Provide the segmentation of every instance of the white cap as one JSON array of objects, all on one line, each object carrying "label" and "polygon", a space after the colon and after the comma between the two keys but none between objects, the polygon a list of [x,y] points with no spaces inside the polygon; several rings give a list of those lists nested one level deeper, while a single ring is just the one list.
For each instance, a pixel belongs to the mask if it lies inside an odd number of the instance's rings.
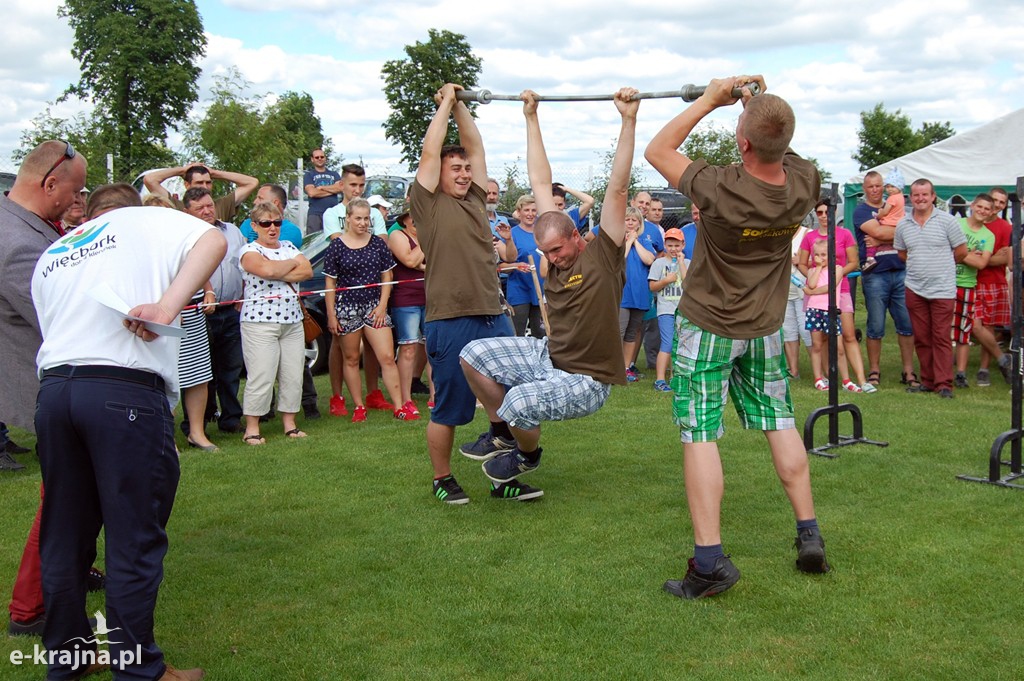
[{"label": "white cap", "polygon": [[392,204],[384,199],[381,195],[375,194],[370,196],[367,200],[370,206],[381,206],[388,209],[392,208]]}]

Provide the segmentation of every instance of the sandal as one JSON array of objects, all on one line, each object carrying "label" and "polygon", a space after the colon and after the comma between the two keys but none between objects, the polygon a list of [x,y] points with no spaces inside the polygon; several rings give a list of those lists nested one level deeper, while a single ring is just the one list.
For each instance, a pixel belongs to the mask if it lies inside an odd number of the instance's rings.
[{"label": "sandal", "polygon": [[901,384],[913,386],[915,385],[919,385],[918,377],[916,373],[912,371],[913,372],[901,372]]},{"label": "sandal", "polygon": [[847,379],[842,382],[842,387],[847,391],[855,393],[861,393],[862,391],[861,387],[849,379]]},{"label": "sandal", "polygon": [[302,431],[297,427],[292,429],[285,432],[285,435],[292,439],[298,438],[302,438],[307,437],[307,434]]},{"label": "sandal", "polygon": [[261,435],[257,433],[258,434],[250,434],[246,435],[242,438],[244,443],[248,444],[252,446],[259,446],[265,444],[265,440]]},{"label": "sandal", "polygon": [[820,377],[815,380],[814,385],[815,388],[820,391],[824,391],[828,390],[829,386],[828,380],[824,378]]},{"label": "sandal", "polygon": [[872,385],[876,387],[880,385],[880,371],[869,371],[867,378],[867,382]]}]

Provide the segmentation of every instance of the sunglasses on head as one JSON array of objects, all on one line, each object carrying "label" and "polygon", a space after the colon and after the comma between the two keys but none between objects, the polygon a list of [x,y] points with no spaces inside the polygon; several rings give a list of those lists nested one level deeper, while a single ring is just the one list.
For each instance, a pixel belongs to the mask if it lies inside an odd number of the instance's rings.
[{"label": "sunglasses on head", "polygon": [[275,226],[279,227],[284,223],[280,218],[275,220],[261,220],[257,221],[257,224],[264,228],[268,228],[271,226]]},{"label": "sunglasses on head", "polygon": [[72,159],[75,157],[76,153],[70,142],[65,142],[66,146],[64,153],[64,155],[53,164],[43,177],[40,186],[41,188],[45,187],[45,183],[48,178],[65,160]]}]

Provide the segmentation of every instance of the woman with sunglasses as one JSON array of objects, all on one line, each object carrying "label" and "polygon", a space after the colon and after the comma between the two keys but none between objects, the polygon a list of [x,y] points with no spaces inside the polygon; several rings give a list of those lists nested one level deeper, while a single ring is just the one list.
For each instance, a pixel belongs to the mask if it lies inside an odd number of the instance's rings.
[{"label": "woman with sunglasses", "polygon": [[[876,387],[866,380],[860,348],[855,336],[854,311],[848,275],[859,268],[859,255],[856,241],[851,232],[842,228],[835,228],[836,248],[836,265],[842,268],[842,278],[837,297],[840,314],[841,330],[846,357],[856,381],[846,381],[842,387],[851,392],[861,392],[872,393],[876,391]],[[806,277],[811,266],[811,252],[816,241],[827,239],[828,231],[827,203],[820,199],[815,208],[816,216],[818,220],[818,229],[808,232],[800,246],[799,255],[799,270]]]},{"label": "woman with sunglasses", "polygon": [[241,329],[243,353],[247,374],[243,403],[246,426],[244,441],[252,446],[266,443],[260,433],[259,417],[270,411],[274,379],[278,380],[278,405],[285,434],[291,438],[301,438],[307,435],[296,426],[295,417],[300,407],[304,356],[303,315],[298,296],[297,284],[312,277],[312,269],[308,260],[291,243],[279,241],[283,214],[275,204],[265,202],[256,204],[250,217],[258,238],[242,248],[240,260],[244,284],[244,300],[241,310]]}]

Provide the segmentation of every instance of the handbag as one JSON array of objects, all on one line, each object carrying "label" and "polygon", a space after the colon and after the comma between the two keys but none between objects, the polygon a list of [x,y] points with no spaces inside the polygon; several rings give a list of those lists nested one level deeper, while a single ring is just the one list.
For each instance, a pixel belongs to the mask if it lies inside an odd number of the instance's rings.
[{"label": "handbag", "polygon": [[[312,342],[317,338],[322,335],[323,331],[321,327],[309,312],[306,307],[302,298],[296,290],[299,305],[302,312],[303,320],[302,320],[304,335],[304,339],[307,344]],[[290,288],[295,291],[294,285],[289,284]]]}]

